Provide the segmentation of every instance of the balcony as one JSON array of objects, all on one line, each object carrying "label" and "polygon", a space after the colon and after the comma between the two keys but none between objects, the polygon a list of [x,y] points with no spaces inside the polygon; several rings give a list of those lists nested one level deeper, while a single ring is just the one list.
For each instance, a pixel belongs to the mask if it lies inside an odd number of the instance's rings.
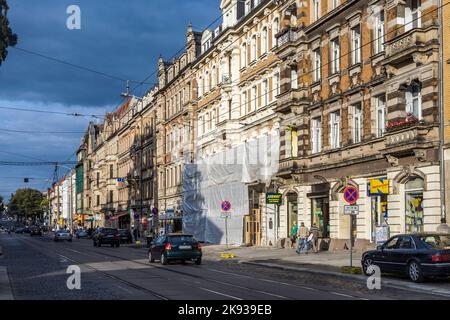
[{"label": "balcony", "polygon": [[298,39],[297,30],[293,28],[288,28],[288,29],[283,30],[281,35],[277,37],[277,46],[278,48],[282,48],[285,45],[291,45],[295,43]]},{"label": "balcony", "polygon": [[291,89],[281,94],[277,98],[277,111],[285,113],[293,112],[295,114],[299,114],[303,112],[303,108],[308,105],[309,101],[309,93],[306,87],[295,89]]},{"label": "balcony", "polygon": [[425,147],[433,145],[437,141],[439,136],[438,129],[438,125],[426,124],[420,121],[410,121],[409,123],[405,122],[399,122],[393,126],[389,126],[385,134],[386,139],[385,142],[386,148],[384,153],[391,154],[401,154],[407,152],[411,152],[418,147]]},{"label": "balcony", "polygon": [[405,61],[413,59],[416,62],[421,63],[425,63],[428,59],[427,53],[435,47],[438,48],[438,27],[436,26],[425,28],[416,28],[397,36],[385,44],[386,52],[386,59],[383,63],[396,67]]}]

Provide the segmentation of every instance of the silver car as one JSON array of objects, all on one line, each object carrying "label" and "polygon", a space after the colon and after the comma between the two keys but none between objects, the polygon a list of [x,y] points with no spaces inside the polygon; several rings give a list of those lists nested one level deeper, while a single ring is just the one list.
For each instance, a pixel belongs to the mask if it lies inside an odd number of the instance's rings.
[{"label": "silver car", "polygon": [[72,234],[67,230],[57,230],[55,233],[54,237],[54,241],[66,240],[70,242],[72,242]]}]

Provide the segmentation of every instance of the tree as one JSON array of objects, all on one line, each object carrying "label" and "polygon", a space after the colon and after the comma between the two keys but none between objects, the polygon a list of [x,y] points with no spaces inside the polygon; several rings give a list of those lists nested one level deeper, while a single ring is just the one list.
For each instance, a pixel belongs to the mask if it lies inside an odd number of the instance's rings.
[{"label": "tree", "polygon": [[17,43],[17,35],[13,33],[9,25],[9,21],[7,17],[7,13],[9,9],[7,2],[7,0],[0,0],[0,66],[4,60],[5,61],[8,53],[7,48],[10,46],[15,46]]},{"label": "tree", "polygon": [[4,212],[5,209],[3,201],[3,198],[0,194],[0,214]]},{"label": "tree", "polygon": [[16,215],[20,220],[28,220],[28,218],[32,218],[34,221],[38,217],[42,215],[43,212],[42,207],[43,195],[40,191],[33,189],[18,189],[15,194],[11,198],[9,204],[9,210],[10,214]]}]

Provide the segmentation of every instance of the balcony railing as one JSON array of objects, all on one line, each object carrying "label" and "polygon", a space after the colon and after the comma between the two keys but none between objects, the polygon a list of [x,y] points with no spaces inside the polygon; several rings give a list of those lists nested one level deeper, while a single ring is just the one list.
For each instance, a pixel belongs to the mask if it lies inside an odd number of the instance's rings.
[{"label": "balcony railing", "polygon": [[288,30],[277,38],[277,46],[280,47],[287,43],[291,43],[296,41],[298,39],[297,32],[291,29],[288,29]]}]

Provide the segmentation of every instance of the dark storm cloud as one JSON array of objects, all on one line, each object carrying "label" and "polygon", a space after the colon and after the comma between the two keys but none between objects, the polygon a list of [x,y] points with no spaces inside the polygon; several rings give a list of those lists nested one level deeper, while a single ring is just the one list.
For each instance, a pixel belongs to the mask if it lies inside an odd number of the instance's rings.
[{"label": "dark storm cloud", "polygon": [[[10,8],[9,15],[11,26],[19,37],[18,47],[61,59],[125,79],[141,81],[156,69],[159,54],[168,59],[185,44],[186,27],[191,20],[195,26],[204,27],[220,15],[219,0],[66,0],[37,1],[33,0],[9,0]],[[19,51],[12,48],[5,63],[0,68],[0,106],[45,109],[73,112],[101,113],[114,108],[122,101],[119,95],[125,88],[125,83],[80,70]],[[0,151],[19,153],[34,158],[49,160],[65,160],[77,147],[82,135],[35,135],[9,134],[0,131]],[[0,110],[0,128],[19,130],[66,131],[84,131],[89,119],[83,119]],[[0,194],[8,194],[13,187],[6,183],[1,177],[31,175],[51,177],[52,168],[10,168],[0,167]],[[81,30],[70,30],[66,29],[67,7],[73,4],[81,7]],[[30,159],[10,155],[0,152],[0,160],[26,161]],[[151,85],[144,85],[135,94],[143,94]],[[156,82],[155,76],[146,82]]]}]

